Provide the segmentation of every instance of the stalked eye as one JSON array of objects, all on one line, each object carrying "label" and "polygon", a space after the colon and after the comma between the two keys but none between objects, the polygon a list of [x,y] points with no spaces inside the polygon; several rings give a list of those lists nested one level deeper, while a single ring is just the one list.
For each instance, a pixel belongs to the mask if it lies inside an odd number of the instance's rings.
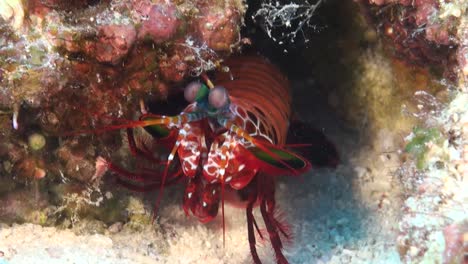
[{"label": "stalked eye", "polygon": [[191,103],[195,102],[197,97],[197,95],[202,85],[200,82],[190,82],[186,87],[184,91],[184,96],[187,101]]},{"label": "stalked eye", "polygon": [[229,104],[229,99],[227,90],[224,87],[220,86],[215,86],[214,88],[210,90],[210,93],[208,98],[209,102],[209,104],[217,109],[223,108],[224,107]]}]

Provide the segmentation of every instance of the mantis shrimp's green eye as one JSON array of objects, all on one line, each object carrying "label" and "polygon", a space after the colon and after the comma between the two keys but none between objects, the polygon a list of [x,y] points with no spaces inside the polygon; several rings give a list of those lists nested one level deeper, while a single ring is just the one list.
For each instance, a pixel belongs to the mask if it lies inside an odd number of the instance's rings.
[{"label": "mantis shrimp's green eye", "polygon": [[217,109],[223,108],[224,107],[229,104],[229,98],[227,90],[224,87],[220,86],[215,86],[214,88],[210,90],[210,93],[208,99],[210,105]]},{"label": "mantis shrimp's green eye", "polygon": [[190,82],[186,87],[184,91],[184,96],[187,101],[191,103],[195,102],[196,101],[198,92],[199,92],[202,85],[200,82]]}]

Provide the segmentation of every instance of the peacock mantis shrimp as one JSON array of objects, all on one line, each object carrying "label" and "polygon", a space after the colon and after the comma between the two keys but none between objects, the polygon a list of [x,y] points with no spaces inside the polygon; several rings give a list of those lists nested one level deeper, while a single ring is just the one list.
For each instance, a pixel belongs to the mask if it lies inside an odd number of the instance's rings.
[{"label": "peacock mantis shrimp", "polygon": [[[291,101],[288,82],[278,69],[261,57],[253,56],[243,56],[225,62],[230,71],[217,73],[214,80],[216,85],[203,73],[203,82],[192,82],[184,90],[185,99],[190,103],[179,115],[173,116],[143,114],[138,120],[107,126],[103,130],[126,129],[131,152],[140,158],[164,168],[160,170],[142,169],[136,172],[130,172],[111,162],[106,162],[106,166],[117,174],[119,182],[131,189],[141,191],[160,189],[155,205],[155,215],[163,194],[164,187],[182,181],[186,182],[183,200],[183,209],[187,215],[192,214],[204,223],[211,221],[218,213],[220,205],[223,219],[223,240],[225,235],[224,212],[224,203],[227,190],[236,192],[243,197],[247,221],[248,236],[251,254],[255,264],[262,263],[257,253],[256,244],[257,238],[263,239],[267,237],[260,231],[253,213],[254,207],[259,206],[266,230],[278,263],[288,263],[282,251],[284,240],[290,240],[291,236],[287,224],[278,219],[275,197],[275,177],[281,175],[299,175],[309,170],[311,165],[307,159],[287,149],[286,140],[291,112],[290,107]],[[133,128],[144,128],[158,144],[166,146],[169,154],[166,159],[156,158],[147,146],[136,143]]]}]

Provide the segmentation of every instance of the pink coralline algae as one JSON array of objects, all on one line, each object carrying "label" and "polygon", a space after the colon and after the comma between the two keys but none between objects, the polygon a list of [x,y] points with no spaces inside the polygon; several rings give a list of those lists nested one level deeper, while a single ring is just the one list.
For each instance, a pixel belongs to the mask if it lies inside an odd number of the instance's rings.
[{"label": "pink coralline algae", "polygon": [[[61,10],[70,11],[78,9],[83,9],[98,2],[94,0],[72,0],[74,1],[66,0],[27,0],[29,1],[24,1],[29,12],[31,14],[43,16],[50,12],[54,10]],[[109,2],[109,0],[103,0],[102,2]]]},{"label": "pink coralline algae", "polygon": [[372,4],[380,5],[384,5],[398,3],[406,6],[410,4],[413,1],[411,0],[370,0],[368,1]]},{"label": "pink coralline algae", "polygon": [[[246,7],[238,0],[217,1],[111,0],[81,0],[77,1],[55,0],[14,1],[15,7],[23,10],[0,10],[0,108],[10,117],[0,120],[0,132],[5,132],[5,127],[14,128],[19,137],[4,139],[12,142],[8,146],[15,149],[21,147],[20,139],[28,127],[33,127],[51,137],[53,143],[60,136],[76,130],[106,125],[110,120],[102,117],[110,117],[131,119],[135,113],[141,110],[140,101],[163,100],[176,87],[187,78],[212,69],[231,53],[232,48],[239,47],[240,27]],[[94,151],[87,137],[79,148],[73,141],[62,139],[59,144],[49,146],[47,150],[54,158],[50,160],[41,160],[28,151],[18,152],[18,160],[8,154],[1,154],[12,162],[12,174],[33,175],[37,178],[57,177],[62,173],[80,183],[89,182],[95,170],[96,159],[99,151]],[[95,148],[105,148],[116,155],[115,150],[122,144],[119,135],[103,135]]]},{"label": "pink coralline algae", "polygon": [[136,33],[135,28],[131,25],[103,25],[99,30],[98,36],[99,40],[95,45],[94,54],[99,62],[110,63],[115,65],[125,56],[126,56],[129,50],[133,45],[136,39]]},{"label": "pink coralline algae", "polygon": [[171,39],[176,33],[181,22],[178,17],[179,17],[176,7],[172,4],[163,2],[157,4],[151,5],[145,8],[140,9],[141,21],[141,26],[138,32],[138,38],[141,39],[149,38],[156,43],[160,43]]},{"label": "pink coralline algae", "polygon": [[[464,19],[467,6],[463,2],[455,1],[421,0],[359,0],[369,19],[375,23],[380,28],[382,33],[392,42],[396,53],[409,62],[427,66],[446,66],[445,76],[449,77],[461,67],[463,70],[463,58],[465,53],[463,43],[467,41],[467,37],[460,34],[464,27],[462,26]],[[458,62],[453,59],[456,52],[458,55]]]},{"label": "pink coralline algae", "polygon": [[[12,46],[11,54],[5,54],[5,64],[1,67],[9,69],[7,73],[2,73],[2,79],[15,79],[15,85],[25,89],[16,88],[14,93],[8,85],[1,99],[9,97],[6,107],[10,107],[23,101],[34,102],[35,107],[46,106],[54,108],[55,98],[59,101],[68,100],[67,92],[77,93],[77,90],[67,90],[72,87],[84,87],[89,91],[85,94],[75,95],[82,100],[90,100],[85,105],[107,106],[106,101],[112,99],[113,105],[119,105],[134,88],[137,93],[159,91],[163,82],[172,83],[181,81],[191,73],[198,73],[211,69],[237,45],[241,45],[239,36],[244,6],[234,0],[211,4],[203,2],[180,2],[140,0],[124,1],[92,1],[82,0],[67,6],[66,1],[60,0],[39,1],[31,0],[24,5],[31,20],[22,26],[26,28],[34,28],[37,40],[15,38],[7,44]],[[26,66],[30,62],[26,60],[20,61],[24,56],[15,53],[22,50],[30,50],[37,69]],[[21,85],[21,81],[28,78],[30,82],[43,79],[47,75],[47,85]],[[95,103],[97,95],[89,92],[106,93],[108,89],[113,91],[103,96],[104,102]],[[42,87],[57,87],[53,95]],[[28,69],[29,72],[16,74],[15,69]],[[48,63],[54,67],[52,72],[50,67],[40,67]],[[109,111],[97,109],[96,113],[104,113]],[[215,8],[212,12],[208,6]],[[221,50],[222,54],[214,54]],[[19,60],[11,60],[15,56]],[[33,90],[27,87],[38,88]]]},{"label": "pink coralline algae", "polygon": [[443,232],[445,240],[445,249],[443,258],[445,263],[466,263],[466,258],[464,254],[468,248],[468,241],[464,241],[468,236],[468,222],[464,222],[466,223],[452,224],[444,228]]},{"label": "pink coralline algae", "polygon": [[239,38],[239,30],[237,29],[240,19],[240,14],[232,7],[228,7],[225,9],[219,9],[217,12],[208,7],[202,10],[205,15],[201,16],[198,22],[198,27],[197,29],[201,37],[208,47],[216,51],[228,51],[231,49],[231,45],[241,38]]},{"label": "pink coralline algae", "polygon": [[160,66],[160,72],[163,79],[172,82],[177,82],[181,81],[185,77],[188,70],[188,67],[186,63],[182,60],[180,55],[178,54],[174,54],[174,55],[168,58],[166,58],[162,59],[159,66]]}]

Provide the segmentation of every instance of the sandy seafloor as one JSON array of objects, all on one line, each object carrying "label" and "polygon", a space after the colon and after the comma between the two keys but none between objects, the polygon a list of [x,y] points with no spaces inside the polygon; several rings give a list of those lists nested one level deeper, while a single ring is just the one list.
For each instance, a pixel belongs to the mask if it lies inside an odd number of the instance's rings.
[{"label": "sandy seafloor", "polygon": [[[402,207],[406,198],[412,194],[402,195],[402,189],[394,173],[400,166],[393,140],[383,130],[381,143],[371,146],[365,146],[365,139],[354,132],[338,125],[326,115],[304,118],[320,127],[334,141],[341,154],[342,163],[336,169],[314,169],[299,178],[284,178],[278,183],[277,194],[278,204],[293,229],[294,241],[283,250],[291,263],[401,263],[397,245],[397,237],[401,231]],[[233,263],[252,263],[247,236],[245,211],[226,206],[226,242],[223,248],[221,224],[220,218],[206,225],[185,216],[179,202],[181,189],[171,188],[166,191],[156,229],[148,227],[139,232],[124,229],[119,232],[110,231],[103,234],[76,235],[73,231],[28,224],[8,226],[0,224],[0,250],[5,254],[0,260],[0,264],[61,263]],[[435,254],[415,263],[435,263],[441,260],[444,244],[439,227],[429,247]],[[259,254],[264,263],[275,263],[268,241],[258,243]],[[319,104],[312,106],[305,99],[296,101],[299,108],[319,108]],[[257,222],[262,223],[260,213],[255,211]],[[465,209],[456,209],[466,219]],[[460,199],[466,202],[466,195]]]},{"label": "sandy seafloor", "polygon": [[[138,233],[121,231],[115,234],[102,235],[98,234],[77,236],[71,230],[58,230],[52,227],[45,227],[29,224],[0,228],[0,250],[4,252],[6,263],[175,263],[241,263],[251,263],[244,210],[228,207],[226,211],[227,229],[225,249],[222,243],[222,233],[219,220],[204,226],[192,218],[187,219],[179,205],[174,203],[162,209],[160,222],[163,226],[163,234],[149,230]],[[301,179],[292,179],[279,185],[278,192],[280,207],[286,214],[295,234],[294,242],[285,249],[285,254],[291,263],[399,263],[399,257],[395,245],[397,222],[393,216],[379,211],[372,206],[366,207],[361,205],[353,195],[350,184],[345,178],[350,171],[343,166],[336,171],[324,170],[309,173]],[[265,264],[273,262],[268,240],[257,247]],[[261,218],[257,211],[256,217],[261,223]]]}]

